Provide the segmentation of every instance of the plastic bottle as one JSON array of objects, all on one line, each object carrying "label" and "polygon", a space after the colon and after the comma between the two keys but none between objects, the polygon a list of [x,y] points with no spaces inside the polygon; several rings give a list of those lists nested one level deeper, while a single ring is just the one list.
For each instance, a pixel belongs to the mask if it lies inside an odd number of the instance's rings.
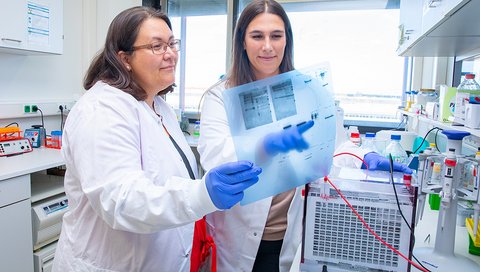
[{"label": "plastic bottle", "polygon": [[356,145],[359,146],[361,146],[362,142],[361,143],[360,133],[354,132],[353,131],[350,135],[350,141]]},{"label": "plastic bottle", "polygon": [[364,140],[362,143],[362,147],[366,149],[368,149],[375,152],[380,153],[375,145],[375,133],[366,132]]},{"label": "plastic bottle", "polygon": [[391,137],[391,141],[385,150],[385,153],[387,157],[388,157],[390,153],[394,162],[402,163],[406,163],[407,162],[408,156],[406,152],[400,144],[401,136],[399,135],[392,134]]},{"label": "plastic bottle", "polygon": [[195,121],[194,127],[193,130],[193,136],[198,137],[199,137],[200,133],[200,121]]},{"label": "plastic bottle", "polygon": [[458,85],[457,89],[457,93],[455,97],[454,123],[465,125],[466,108],[468,103],[480,104],[480,86],[475,80],[475,74],[466,74],[464,80]]},{"label": "plastic bottle", "polygon": [[457,88],[457,90],[462,91],[465,93],[468,93],[469,97],[469,103],[480,104],[480,86],[475,80],[475,75],[473,74],[466,74],[464,79]]},{"label": "plastic bottle", "polygon": [[406,104],[404,108],[405,111],[409,111],[410,108],[412,104],[411,93],[411,91],[407,91],[405,92],[406,96]]},{"label": "plastic bottle", "polygon": [[51,135],[52,145],[53,148],[61,148],[62,144],[62,131],[54,130],[56,131],[51,131]]}]

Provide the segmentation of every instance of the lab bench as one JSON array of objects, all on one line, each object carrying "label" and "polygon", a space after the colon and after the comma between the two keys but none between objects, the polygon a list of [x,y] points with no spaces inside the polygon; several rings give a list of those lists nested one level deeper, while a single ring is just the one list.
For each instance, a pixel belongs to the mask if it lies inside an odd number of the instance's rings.
[{"label": "lab bench", "polygon": [[32,206],[31,175],[36,172],[59,166],[64,165],[64,161],[59,149],[39,148],[31,152],[9,157],[0,157],[0,267],[0,271],[34,271],[32,226]]}]

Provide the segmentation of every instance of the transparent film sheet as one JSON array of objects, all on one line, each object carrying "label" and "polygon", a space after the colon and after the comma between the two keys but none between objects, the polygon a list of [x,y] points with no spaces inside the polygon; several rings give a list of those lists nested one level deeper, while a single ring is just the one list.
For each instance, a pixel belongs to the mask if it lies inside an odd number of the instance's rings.
[{"label": "transparent film sheet", "polygon": [[[329,71],[323,67],[316,69],[311,68],[306,72],[295,70],[266,79],[257,81],[226,90],[223,93],[226,112],[238,159],[253,161],[263,169],[259,182],[246,190],[241,205],[245,205],[264,198],[278,194],[328,175],[331,166],[335,142],[335,109],[333,96],[329,90],[325,75]],[[266,160],[258,158],[260,143],[268,133],[280,131],[290,126],[294,126],[310,120],[314,120],[314,126],[305,132],[303,136],[309,144],[309,148],[301,152],[294,150],[287,153],[281,153]]]}]

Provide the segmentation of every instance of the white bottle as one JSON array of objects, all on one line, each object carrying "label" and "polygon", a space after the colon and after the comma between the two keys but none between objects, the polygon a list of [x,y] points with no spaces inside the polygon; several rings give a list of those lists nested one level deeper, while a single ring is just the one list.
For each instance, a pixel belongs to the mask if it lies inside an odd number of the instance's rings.
[{"label": "white bottle", "polygon": [[360,137],[360,133],[356,132],[352,132],[350,135],[350,141],[356,145],[357,146],[361,146],[362,144],[361,138]]},{"label": "white bottle", "polygon": [[391,140],[390,144],[386,147],[385,152],[387,159],[390,153],[394,162],[403,163],[405,164],[407,162],[408,156],[406,152],[400,144],[401,136],[399,135],[392,134],[391,136]]},{"label": "white bottle", "polygon": [[465,125],[466,107],[467,103],[472,103],[476,104],[480,103],[480,86],[475,80],[475,74],[466,74],[464,79],[457,88],[457,92],[455,100],[454,122]]},{"label": "white bottle", "polygon": [[380,153],[375,145],[375,133],[366,132],[364,140],[362,143],[362,147],[366,149],[368,149],[375,152]]}]

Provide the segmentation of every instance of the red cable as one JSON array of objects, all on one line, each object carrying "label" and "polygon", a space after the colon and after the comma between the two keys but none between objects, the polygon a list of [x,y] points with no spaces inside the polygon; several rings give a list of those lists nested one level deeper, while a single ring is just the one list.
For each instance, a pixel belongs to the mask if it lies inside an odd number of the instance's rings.
[{"label": "red cable", "polygon": [[[330,184],[336,191],[350,208],[355,214],[366,228],[368,229],[371,234],[375,236],[378,240],[397,254],[406,260],[418,269],[424,272],[430,272],[412,261],[407,257],[397,250],[392,246],[386,242],[378,235],[374,232],[364,220],[361,216],[353,207],[343,195],[337,187],[331,182],[327,176],[325,176],[323,181],[328,181]],[[358,155],[350,154],[356,156],[358,159]],[[340,153],[336,155],[339,155],[343,153]]]},{"label": "red cable", "polygon": [[340,152],[342,153],[338,153],[333,156],[334,157],[336,157],[340,155],[349,155],[353,156],[357,158],[365,165],[367,170],[368,170],[369,166],[368,165],[363,159],[356,155],[352,153],[346,152]]}]

